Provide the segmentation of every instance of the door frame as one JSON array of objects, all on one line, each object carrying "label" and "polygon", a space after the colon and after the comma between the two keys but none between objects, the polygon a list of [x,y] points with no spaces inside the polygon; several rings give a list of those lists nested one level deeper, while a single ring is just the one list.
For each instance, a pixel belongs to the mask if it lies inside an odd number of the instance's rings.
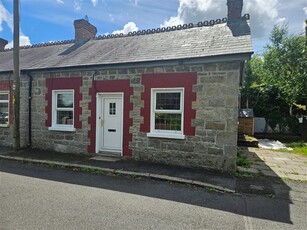
[{"label": "door frame", "polygon": [[119,156],[123,156],[123,137],[124,129],[123,131],[124,125],[124,93],[122,92],[108,92],[104,93],[100,92],[98,93],[96,93],[96,146],[95,150],[96,154],[100,152],[101,151],[100,146],[101,139],[103,134],[102,133],[102,129],[100,125],[100,121],[99,117],[101,114],[103,106],[104,107],[103,103],[103,99],[106,98],[114,96],[118,96],[118,98],[121,98],[121,102],[122,110],[121,117],[122,121],[121,126],[121,137],[120,141],[121,145],[121,150],[119,151],[117,151],[106,149],[106,152],[111,152],[117,155],[118,154]]}]

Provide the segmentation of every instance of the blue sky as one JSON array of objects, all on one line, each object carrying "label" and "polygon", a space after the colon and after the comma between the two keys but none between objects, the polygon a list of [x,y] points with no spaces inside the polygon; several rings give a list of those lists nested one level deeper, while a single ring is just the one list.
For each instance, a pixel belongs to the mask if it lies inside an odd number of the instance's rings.
[{"label": "blue sky", "polygon": [[[110,34],[116,32],[122,32],[126,33],[140,29],[157,28],[163,26],[174,25],[191,22],[196,23],[200,21],[222,18],[227,16],[226,0],[20,0],[21,24],[21,45],[36,44],[44,42],[65,40],[74,38],[74,34],[73,21],[88,16],[90,22],[97,27],[98,31],[97,35]],[[307,17],[307,0],[244,0],[244,5],[243,14],[248,12],[251,16],[251,26],[254,50],[257,53],[261,53],[264,47],[268,42],[268,37],[274,24],[287,24],[291,33],[298,34],[304,34],[304,21]],[[12,35],[13,23],[13,0],[0,0],[0,37],[9,41],[10,43],[7,47],[12,46],[13,34]]]}]

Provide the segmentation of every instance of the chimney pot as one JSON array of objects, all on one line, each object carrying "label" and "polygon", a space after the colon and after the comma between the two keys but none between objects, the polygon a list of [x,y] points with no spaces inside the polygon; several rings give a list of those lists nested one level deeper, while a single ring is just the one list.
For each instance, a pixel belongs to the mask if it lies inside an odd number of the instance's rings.
[{"label": "chimney pot", "polygon": [[243,0],[227,0],[228,12],[228,21],[231,21],[241,19],[241,17],[243,6]]},{"label": "chimney pot", "polygon": [[95,37],[97,32],[97,28],[91,24],[90,24],[88,20],[84,19],[74,20],[75,36],[75,40],[78,42],[82,42],[86,41]]},{"label": "chimney pot", "polygon": [[4,39],[0,38],[0,52],[3,51],[4,51],[5,47],[8,43],[8,41]]}]

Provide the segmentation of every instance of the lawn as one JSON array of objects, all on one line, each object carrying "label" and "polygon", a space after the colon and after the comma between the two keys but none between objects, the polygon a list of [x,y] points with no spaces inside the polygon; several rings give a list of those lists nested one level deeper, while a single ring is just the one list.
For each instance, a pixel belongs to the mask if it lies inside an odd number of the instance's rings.
[{"label": "lawn", "polygon": [[286,152],[298,154],[304,156],[306,156],[307,158],[307,142],[295,142],[291,143],[287,143],[286,146],[294,149],[292,150],[283,150],[281,151]]}]

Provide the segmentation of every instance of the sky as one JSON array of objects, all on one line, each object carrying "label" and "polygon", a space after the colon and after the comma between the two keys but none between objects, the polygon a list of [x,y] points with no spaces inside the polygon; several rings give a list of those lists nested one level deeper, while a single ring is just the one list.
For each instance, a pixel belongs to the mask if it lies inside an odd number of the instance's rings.
[{"label": "sky", "polygon": [[[201,21],[209,20],[227,17],[227,9],[226,4],[227,0],[20,0],[20,26],[21,34],[20,41],[21,45],[28,45],[48,42],[74,39],[74,32],[73,21],[77,19],[82,19],[87,15],[90,23],[97,27],[97,36],[106,34],[119,33],[127,33],[131,31],[156,28],[187,23],[197,23]],[[253,40],[253,49],[256,54],[261,54],[264,50],[265,45],[269,44],[269,35],[274,25],[279,25],[286,24],[292,34],[305,34],[305,24],[304,22],[307,17],[307,0],[244,0],[243,14],[250,13],[250,22]],[[11,48],[13,44],[13,0],[0,0],[0,38],[10,41],[6,48]]]}]

